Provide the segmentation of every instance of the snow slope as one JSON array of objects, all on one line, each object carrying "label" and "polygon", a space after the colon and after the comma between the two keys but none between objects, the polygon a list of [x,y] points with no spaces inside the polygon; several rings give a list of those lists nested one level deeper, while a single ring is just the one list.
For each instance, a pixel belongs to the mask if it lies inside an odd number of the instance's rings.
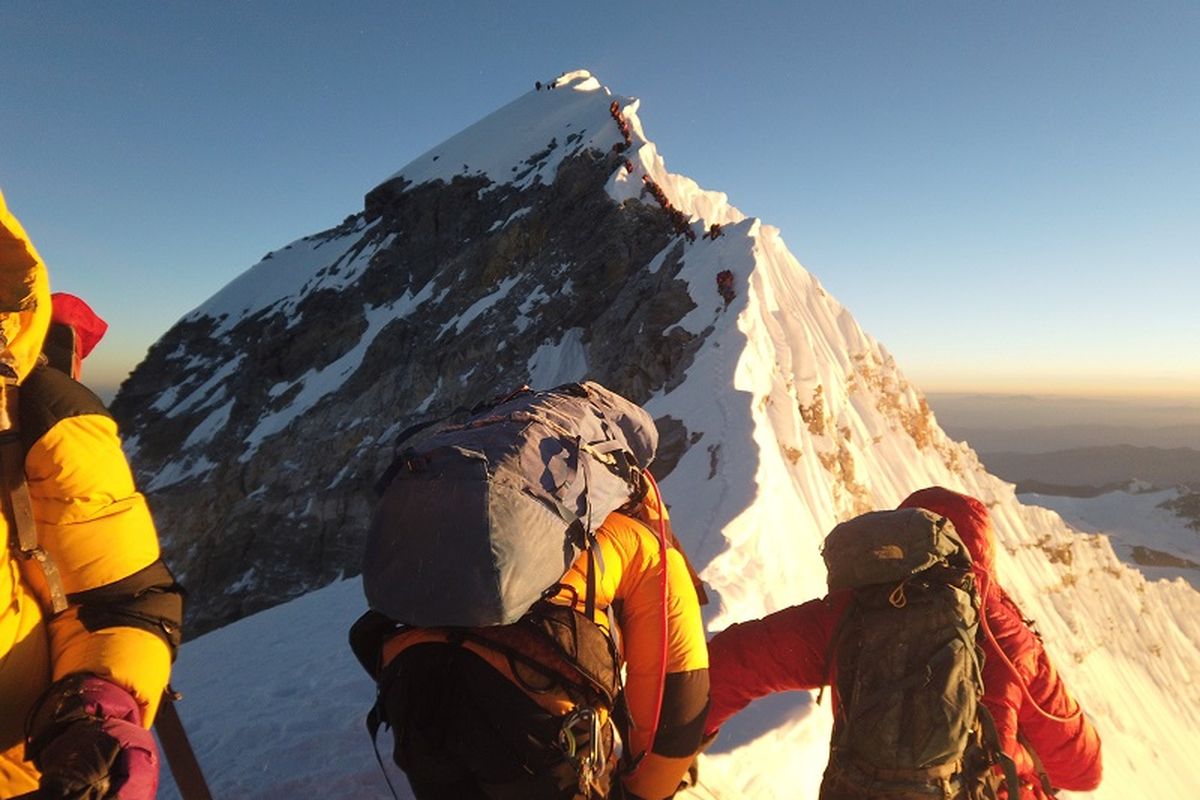
[{"label": "snow slope", "polygon": [[[837,522],[869,509],[892,507],[916,488],[938,483],[980,497],[991,509],[999,538],[998,575],[1027,613],[1038,620],[1050,654],[1098,727],[1105,744],[1106,778],[1095,798],[1191,798],[1196,790],[1193,768],[1200,744],[1200,595],[1182,581],[1153,581],[1122,563],[1107,536],[1079,534],[1052,511],[1020,504],[1011,486],[986,473],[969,447],[946,438],[918,390],[906,381],[890,354],[794,259],[777,230],[737,211],[722,193],[704,191],[688,178],[670,173],[637,119],[637,100],[612,95],[585,71],[564,76],[557,90],[529,92],[396,173],[415,184],[459,174],[485,174],[498,182],[549,181],[570,147],[608,146],[620,135],[608,107],[615,98],[630,129],[629,168],[618,168],[607,186],[614,203],[641,197],[643,174],[657,184],[699,233],[718,221],[722,236],[687,245],[680,274],[696,306],[678,325],[706,336],[682,383],[660,391],[646,405],[654,416],[679,419],[696,440],[662,485],[680,535],[716,598],[705,617],[710,631],[824,594],[820,541]],[[345,631],[362,605],[356,582],[347,580],[184,645],[174,683],[189,696],[181,708],[219,797],[385,797],[360,721],[373,693],[345,648]],[[802,694],[762,701],[731,722],[705,760],[703,777],[712,793],[725,798],[815,798],[828,745],[829,711]],[[296,293],[346,279],[362,256],[344,248],[334,233],[319,244],[336,255],[336,269],[314,268],[308,239],[256,266],[191,315],[230,319],[295,302]],[[529,367],[549,382],[586,377],[588,365],[578,338],[544,343]],[[717,274],[731,271],[737,296],[727,306],[715,292]]]},{"label": "snow slope", "polygon": [[[1128,563],[1135,563],[1133,553],[1135,547],[1148,548],[1159,553],[1200,565],[1200,532],[1189,527],[1189,521],[1161,505],[1180,496],[1180,490],[1171,490],[1141,492],[1117,491],[1090,498],[1078,498],[1030,493],[1019,496],[1022,501],[1055,511],[1074,528],[1087,533],[1108,535],[1120,557]],[[1182,578],[1200,591],[1200,568],[1168,566],[1150,566],[1143,564],[1136,567],[1145,575],[1160,579]]]}]

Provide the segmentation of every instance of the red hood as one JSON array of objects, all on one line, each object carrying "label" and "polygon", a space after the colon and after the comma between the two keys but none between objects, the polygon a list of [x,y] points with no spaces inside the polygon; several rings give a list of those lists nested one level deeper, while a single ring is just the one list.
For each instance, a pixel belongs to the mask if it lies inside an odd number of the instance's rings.
[{"label": "red hood", "polygon": [[107,323],[94,312],[89,305],[80,298],[68,293],[59,292],[51,294],[52,306],[52,322],[63,324],[73,328],[78,338],[79,358],[86,358],[108,329]]},{"label": "red hood", "polygon": [[939,486],[917,490],[900,503],[899,508],[922,508],[948,518],[970,552],[977,573],[985,573],[990,577],[994,575],[995,541],[987,507],[977,499]]}]

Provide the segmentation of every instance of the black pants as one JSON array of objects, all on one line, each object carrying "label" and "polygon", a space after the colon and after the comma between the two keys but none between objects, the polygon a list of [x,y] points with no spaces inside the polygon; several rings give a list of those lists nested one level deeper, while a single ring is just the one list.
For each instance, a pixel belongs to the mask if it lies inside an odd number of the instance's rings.
[{"label": "black pants", "polygon": [[579,797],[577,769],[556,746],[561,722],[473,652],[452,644],[422,643],[404,650],[390,666],[384,694],[384,711],[394,733],[394,761],[406,774],[417,800],[574,800]]}]

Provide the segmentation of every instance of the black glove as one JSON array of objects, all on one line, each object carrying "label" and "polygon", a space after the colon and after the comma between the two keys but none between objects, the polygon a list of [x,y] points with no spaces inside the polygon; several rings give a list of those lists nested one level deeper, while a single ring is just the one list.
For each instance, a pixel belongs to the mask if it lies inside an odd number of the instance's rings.
[{"label": "black glove", "polygon": [[157,790],[158,772],[158,753],[152,735],[141,724],[141,709],[129,692],[109,681],[92,675],[76,674],[54,683],[36,704],[27,726],[26,755],[42,772],[39,797],[43,800],[153,800]]}]

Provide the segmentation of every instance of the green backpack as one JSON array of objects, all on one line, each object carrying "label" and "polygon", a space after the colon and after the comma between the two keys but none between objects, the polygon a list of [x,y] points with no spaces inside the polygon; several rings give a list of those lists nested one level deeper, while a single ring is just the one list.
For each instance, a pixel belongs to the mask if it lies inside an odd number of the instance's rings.
[{"label": "green backpack", "polygon": [[1000,751],[994,725],[983,704],[982,653],[976,642],[980,608],[969,552],[948,520],[922,509],[872,512],[836,526],[824,542],[829,591],[853,590],[852,598],[832,638],[828,666],[839,701],[832,734],[830,759],[821,787],[820,800],[863,800],[867,798],[929,798],[975,800],[998,798],[1001,781],[991,766],[1006,761],[1005,774],[1017,798],[1015,770]]}]

